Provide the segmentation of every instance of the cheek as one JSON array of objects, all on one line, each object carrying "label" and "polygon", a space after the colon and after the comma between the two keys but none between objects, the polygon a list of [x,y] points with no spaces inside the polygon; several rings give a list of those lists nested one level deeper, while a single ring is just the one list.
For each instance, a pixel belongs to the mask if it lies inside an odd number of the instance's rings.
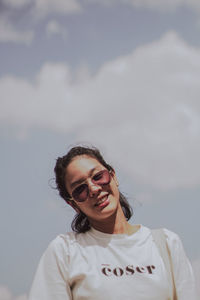
[{"label": "cheek", "polygon": [[74,201],[71,201],[67,203],[78,213],[80,212],[80,208],[79,207]]},{"label": "cheek", "polygon": [[118,195],[119,197],[119,190],[117,184],[115,182],[115,180],[111,186],[111,189],[114,195],[115,193],[116,197]]},{"label": "cheek", "polygon": [[116,195],[118,202],[120,198],[120,194],[118,188],[116,190]]},{"label": "cheek", "polygon": [[83,204],[79,203],[81,204],[75,203],[76,207],[76,211],[78,212],[82,212],[87,215],[87,213],[90,207],[88,206],[90,205],[86,205],[88,204],[84,202],[84,204],[82,203]]}]

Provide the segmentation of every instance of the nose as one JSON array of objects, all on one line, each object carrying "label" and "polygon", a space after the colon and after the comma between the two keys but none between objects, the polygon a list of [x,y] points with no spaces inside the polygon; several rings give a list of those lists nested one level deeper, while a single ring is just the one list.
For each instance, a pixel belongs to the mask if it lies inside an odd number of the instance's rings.
[{"label": "nose", "polygon": [[102,190],[102,187],[99,185],[94,184],[93,182],[89,182],[88,185],[89,192],[89,196],[92,197],[97,194]]}]

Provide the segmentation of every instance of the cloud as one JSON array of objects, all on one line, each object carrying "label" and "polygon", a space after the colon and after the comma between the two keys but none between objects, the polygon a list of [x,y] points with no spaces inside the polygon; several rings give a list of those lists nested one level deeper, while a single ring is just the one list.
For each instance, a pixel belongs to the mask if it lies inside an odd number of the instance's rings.
[{"label": "cloud", "polygon": [[19,43],[23,44],[30,45],[32,41],[34,36],[34,32],[32,31],[23,31],[23,32],[16,30],[14,26],[5,18],[2,17],[1,21],[0,19],[0,42],[12,42]]},{"label": "cloud", "polygon": [[176,9],[179,7],[185,6],[194,10],[199,9],[200,12],[200,4],[198,0],[167,0],[169,1],[161,0],[127,0],[127,3],[129,3],[134,6],[139,7],[145,7],[155,9],[157,9],[161,11],[175,10]]},{"label": "cloud", "polygon": [[89,142],[105,149],[114,165],[124,170],[131,180],[137,183],[150,185],[160,189],[197,186],[200,182],[199,166],[200,138],[200,87],[199,83],[200,73],[200,50],[188,45],[173,32],[169,32],[159,40],[141,47],[126,56],[120,57],[103,65],[96,75],[91,76],[87,73],[77,80],[66,64],[54,64],[48,63],[42,67],[34,83],[28,82],[27,80],[9,76],[0,78],[0,97],[1,101],[0,124],[14,129],[16,134],[27,132],[32,128],[44,128],[73,135],[75,141]]},{"label": "cloud", "polygon": [[127,1],[121,0],[84,0],[88,3],[97,3],[109,6],[110,5],[115,5],[120,3],[125,4],[127,4],[137,8],[144,8],[166,12],[173,11],[180,7],[184,6],[191,9],[195,11],[199,11],[200,13],[200,4],[199,0],[167,0],[169,1],[163,0],[125,0]]},{"label": "cloud", "polygon": [[2,0],[3,4],[7,7],[9,7],[15,9],[20,9],[24,7],[29,5],[29,9],[33,8],[35,12],[36,13],[37,13],[41,16],[45,16],[51,13],[65,14],[79,12],[81,9],[80,3],[76,0],[56,0],[58,1],[50,0]]},{"label": "cloud", "polygon": [[35,16],[38,17],[45,17],[49,14],[53,14],[51,13],[58,14],[65,14],[76,13],[81,11],[81,6],[77,0],[35,0],[34,6],[35,6],[34,10],[35,12]]},{"label": "cloud", "polygon": [[140,8],[144,8],[156,10],[166,12],[173,11],[180,7],[185,7],[193,10],[196,12],[200,12],[200,4],[199,0],[149,0],[92,0],[84,0],[84,2],[80,0],[56,0],[58,1],[50,0],[1,0],[7,7],[17,8],[18,9],[31,4],[31,7],[34,7],[35,14],[39,14],[40,17],[45,17],[49,14],[55,13],[58,14],[63,14],[76,13],[82,11],[83,5],[88,4],[88,5],[96,3],[107,6],[114,5],[121,3],[124,5],[129,5],[133,7]]},{"label": "cloud", "polygon": [[61,35],[63,39],[66,39],[67,35],[67,33],[66,29],[59,24],[56,20],[52,20],[48,22],[46,26],[46,32],[48,37],[50,37],[54,35]]},{"label": "cloud", "polygon": [[[36,24],[41,22],[42,19],[46,18],[50,15],[66,15],[71,14],[80,13],[82,10],[81,6],[77,0],[32,0],[2,0],[2,5],[3,9],[0,13],[1,17],[0,22],[0,43],[7,42],[19,43],[23,44],[30,45],[33,40],[35,33],[36,28]],[[57,21],[53,20],[47,23],[46,28],[46,32],[48,36],[60,34],[64,40],[67,35],[66,29],[60,25]],[[24,18],[24,11],[26,11],[26,16],[29,20],[32,30],[23,30],[15,24],[14,20]]]},{"label": "cloud", "polygon": [[20,295],[16,297],[14,297],[12,293],[8,288],[7,286],[0,285],[0,300],[27,300],[27,298],[26,294]]},{"label": "cloud", "polygon": [[19,9],[20,8],[21,8],[31,3],[29,2],[32,0],[2,0],[3,4],[10,7]]}]

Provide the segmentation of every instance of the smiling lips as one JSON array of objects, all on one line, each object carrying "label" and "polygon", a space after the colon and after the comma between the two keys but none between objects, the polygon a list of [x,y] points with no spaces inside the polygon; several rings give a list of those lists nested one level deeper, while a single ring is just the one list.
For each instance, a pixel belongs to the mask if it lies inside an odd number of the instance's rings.
[{"label": "smiling lips", "polygon": [[108,205],[109,203],[108,194],[107,194],[101,198],[95,205],[97,207],[103,207]]}]

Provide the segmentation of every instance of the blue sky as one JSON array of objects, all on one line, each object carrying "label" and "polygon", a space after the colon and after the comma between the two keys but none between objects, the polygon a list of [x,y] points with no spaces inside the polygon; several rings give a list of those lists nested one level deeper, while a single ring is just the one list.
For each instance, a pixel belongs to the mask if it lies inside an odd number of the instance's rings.
[{"label": "blue sky", "polygon": [[76,0],[0,0],[0,97],[1,187],[0,194],[1,198],[0,223],[2,242],[2,267],[0,275],[0,300],[26,300],[38,261],[48,244],[57,234],[69,231],[73,212],[50,186],[56,158],[64,154],[73,145],[81,144],[94,145],[100,148],[105,157],[114,167],[120,183],[120,188],[127,196],[134,210],[133,223],[141,223],[152,228],[157,227],[166,227],[178,233],[182,240],[186,251],[193,265],[198,282],[200,281],[200,244],[199,240],[200,180],[200,106],[199,102],[200,90],[200,1],[128,0]]}]

